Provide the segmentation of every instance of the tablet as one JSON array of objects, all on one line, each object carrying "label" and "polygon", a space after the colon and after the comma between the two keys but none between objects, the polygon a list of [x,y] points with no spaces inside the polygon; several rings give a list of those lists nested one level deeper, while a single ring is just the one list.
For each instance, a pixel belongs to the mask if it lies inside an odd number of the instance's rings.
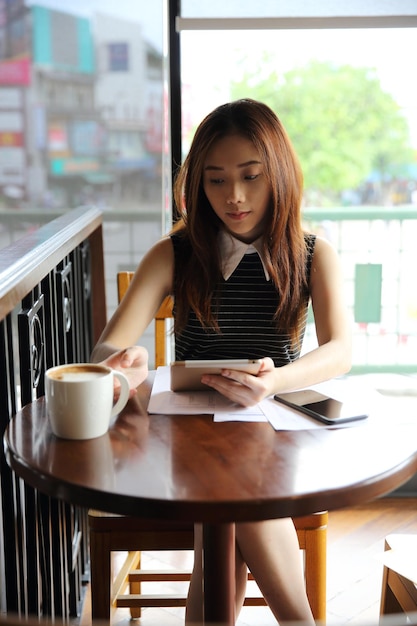
[{"label": "tablet", "polygon": [[292,408],[296,409],[325,424],[337,424],[364,419],[368,417],[368,413],[364,411],[360,406],[360,402],[353,398],[346,401],[341,401],[327,396],[313,390],[303,390],[299,391],[275,395],[274,399]]},{"label": "tablet", "polygon": [[205,374],[221,374],[222,369],[230,369],[244,371],[257,376],[262,361],[258,359],[230,359],[226,360],[220,359],[218,360],[190,360],[173,362],[170,367],[171,377],[171,391],[182,391],[209,390],[209,387],[201,382],[201,377]]}]

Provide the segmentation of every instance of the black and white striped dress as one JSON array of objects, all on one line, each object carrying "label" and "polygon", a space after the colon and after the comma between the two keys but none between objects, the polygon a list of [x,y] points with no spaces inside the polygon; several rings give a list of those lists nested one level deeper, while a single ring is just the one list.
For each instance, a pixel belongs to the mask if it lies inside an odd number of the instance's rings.
[{"label": "black and white striped dress", "polygon": [[[302,341],[307,320],[309,294],[306,294],[305,313],[301,322],[300,343],[292,347],[290,337],[287,333],[278,331],[273,316],[277,307],[278,297],[273,281],[266,279],[264,270],[259,254],[255,251],[251,253],[246,253],[236,269],[227,281],[222,280],[219,286],[220,294],[218,321],[221,333],[204,329],[192,310],[186,327],[181,334],[175,336],[175,360],[222,359],[229,358],[262,358],[268,356],[272,358],[277,368],[299,358]],[[306,235],[306,245],[308,249],[307,262],[307,275],[309,280],[315,241],[315,235]],[[175,235],[171,235],[176,259],[182,240]]]}]

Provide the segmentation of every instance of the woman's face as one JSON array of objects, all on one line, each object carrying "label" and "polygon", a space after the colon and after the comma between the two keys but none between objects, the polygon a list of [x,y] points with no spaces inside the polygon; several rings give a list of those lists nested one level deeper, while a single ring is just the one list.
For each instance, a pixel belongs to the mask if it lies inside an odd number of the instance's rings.
[{"label": "woman's face", "polygon": [[214,211],[229,232],[239,240],[250,243],[259,237],[263,233],[268,213],[271,194],[271,189],[264,172],[264,165],[257,150],[251,141],[241,135],[233,134],[218,140],[208,152],[203,171],[203,187],[206,195]]}]

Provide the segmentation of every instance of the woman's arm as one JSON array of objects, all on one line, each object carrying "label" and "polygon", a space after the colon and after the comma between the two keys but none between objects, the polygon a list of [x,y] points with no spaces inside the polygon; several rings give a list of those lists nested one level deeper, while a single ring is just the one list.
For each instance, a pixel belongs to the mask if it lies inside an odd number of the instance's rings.
[{"label": "woman's arm", "polygon": [[275,369],[272,359],[264,357],[260,372],[257,377],[233,371],[224,371],[223,376],[209,377],[203,381],[208,384],[230,399],[245,406],[253,405],[265,397],[274,393],[290,391],[311,385],[347,373],[351,366],[351,326],[348,315],[343,292],[343,282],[339,259],[333,247],[325,239],[317,238],[312,262],[310,282],[311,296],[318,342],[318,347],[289,364]]},{"label": "woman's arm", "polygon": [[317,238],[311,267],[310,288],[318,344],[317,348],[305,354],[296,361],[281,368],[276,368],[276,388],[273,392],[282,391],[288,391],[320,382],[348,372],[351,366],[351,327],[344,296],[343,281],[339,258],[333,247],[325,239]]},{"label": "woman's arm", "polygon": [[132,389],[136,388],[147,376],[148,356],[145,348],[135,345],[153,319],[165,297],[173,292],[174,259],[173,248],[170,238],[164,238],[155,244],[144,257],[137,269],[130,285],[123,299],[105,328],[91,355],[91,361],[96,362],[104,362],[113,368],[122,370],[129,378]]}]

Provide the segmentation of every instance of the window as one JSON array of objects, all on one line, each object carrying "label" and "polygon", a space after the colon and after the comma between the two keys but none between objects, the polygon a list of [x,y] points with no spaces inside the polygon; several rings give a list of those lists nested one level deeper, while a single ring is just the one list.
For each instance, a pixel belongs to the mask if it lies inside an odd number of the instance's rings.
[{"label": "window", "polygon": [[[417,51],[417,19],[415,3],[406,0],[393,3],[377,1],[276,2],[266,1],[255,6],[246,0],[224,2],[183,0],[181,18],[177,20],[181,49],[181,78],[182,152],[186,153],[197,123],[213,108],[227,101],[241,97],[250,97],[264,101],[280,116],[300,157],[305,177],[304,217],[307,228],[331,240],[341,255],[346,281],[346,294],[354,322],[354,368],[358,371],[416,371],[417,337],[417,297],[414,287],[413,269],[417,263],[414,242],[417,235],[417,94],[412,79]],[[314,332],[311,325],[304,345],[308,349],[314,345]]]},{"label": "window", "polygon": [[129,67],[128,45],[125,43],[112,43],[108,45],[108,70],[111,72],[124,72],[128,71]]},{"label": "window", "polygon": [[[119,269],[134,269],[149,245],[158,239],[170,220],[169,203],[164,195],[165,168],[168,156],[166,136],[167,124],[166,53],[164,49],[163,22],[164,0],[141,1],[123,0],[108,2],[61,0],[0,0],[0,208],[1,214],[0,247],[5,247],[54,214],[67,211],[82,204],[91,203],[103,208],[108,310],[109,317],[117,303],[116,274]],[[24,219],[16,208],[28,208],[33,221]],[[150,336],[147,344],[152,355],[153,342]]]}]

